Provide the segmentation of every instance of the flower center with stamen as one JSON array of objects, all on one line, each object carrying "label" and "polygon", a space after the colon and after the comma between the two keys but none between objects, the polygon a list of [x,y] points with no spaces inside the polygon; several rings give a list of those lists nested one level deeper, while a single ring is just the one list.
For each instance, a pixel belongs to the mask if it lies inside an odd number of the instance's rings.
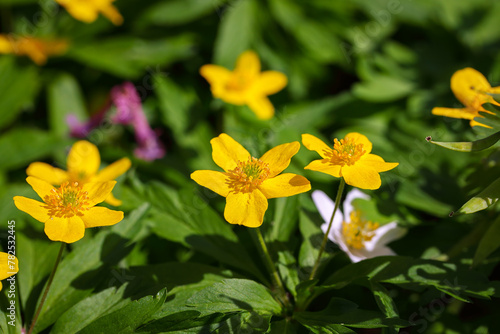
[{"label": "flower center with stamen", "polygon": [[49,216],[61,218],[62,217],[67,218],[75,216],[83,216],[83,212],[89,209],[88,204],[89,199],[87,191],[83,191],[82,186],[77,182],[65,182],[58,188],[53,188],[50,195],[46,195],[44,198],[45,206],[43,206],[49,210]]},{"label": "flower center with stamen", "polygon": [[270,172],[269,164],[253,157],[249,157],[248,161],[238,161],[237,167],[227,172],[226,174],[228,178],[226,182],[234,192],[251,192],[261,184],[269,176]]},{"label": "flower center with stamen", "polygon": [[348,165],[348,166],[352,165],[362,157],[366,152],[363,147],[363,144],[356,144],[354,139],[350,138],[338,140],[335,137],[333,150],[324,153],[330,160],[333,165],[339,165],[343,166]]},{"label": "flower center with stamen", "polygon": [[356,249],[360,249],[364,248],[364,243],[371,240],[375,234],[374,232],[379,226],[379,224],[368,221],[362,219],[361,214],[358,210],[352,210],[350,217],[350,222],[348,223],[344,221],[342,224],[342,231],[346,244],[350,247]]}]

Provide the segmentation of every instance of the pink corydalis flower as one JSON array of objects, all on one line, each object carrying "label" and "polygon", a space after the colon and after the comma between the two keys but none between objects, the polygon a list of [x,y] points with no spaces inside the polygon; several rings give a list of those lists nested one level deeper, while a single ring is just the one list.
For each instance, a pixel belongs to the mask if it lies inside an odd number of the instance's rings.
[{"label": "pink corydalis flower", "polygon": [[110,94],[113,102],[116,108],[116,112],[111,118],[113,123],[129,125],[134,121],[134,117],[136,113],[142,113],[142,107],[140,98],[138,95],[134,85],[130,82],[126,82],[121,85],[115,86],[112,89]]},{"label": "pink corydalis flower", "polygon": [[158,135],[150,126],[142,107],[141,100],[133,83],[129,82],[125,82],[112,88],[110,93],[111,101],[103,110],[91,117],[90,121],[84,122],[80,122],[75,115],[68,115],[67,122],[70,128],[70,132],[71,136],[81,138],[85,137],[104,120],[105,112],[109,112],[111,104],[113,105],[115,112],[110,118],[111,123],[116,124],[129,125],[133,126],[138,147],[134,150],[134,154],[140,159],[150,161],[162,158],[166,152],[164,147],[159,140]]}]

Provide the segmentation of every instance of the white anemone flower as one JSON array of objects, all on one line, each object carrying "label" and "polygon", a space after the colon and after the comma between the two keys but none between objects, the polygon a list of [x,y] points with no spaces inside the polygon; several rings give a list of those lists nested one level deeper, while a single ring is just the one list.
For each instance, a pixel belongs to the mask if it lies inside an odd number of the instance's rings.
[{"label": "white anemone flower", "polygon": [[[406,229],[399,227],[396,221],[385,224],[381,226],[377,223],[364,220],[359,210],[355,210],[351,203],[358,198],[369,200],[369,196],[357,189],[354,189],[347,194],[343,207],[343,213],[337,209],[328,238],[350,257],[352,262],[358,262],[365,259],[378,256],[397,255],[385,245],[401,237],[406,233]],[[323,233],[326,233],[334,208],[335,203],[322,191],[317,190],[312,193],[312,197],[315,204],[325,223],[321,227]]]}]

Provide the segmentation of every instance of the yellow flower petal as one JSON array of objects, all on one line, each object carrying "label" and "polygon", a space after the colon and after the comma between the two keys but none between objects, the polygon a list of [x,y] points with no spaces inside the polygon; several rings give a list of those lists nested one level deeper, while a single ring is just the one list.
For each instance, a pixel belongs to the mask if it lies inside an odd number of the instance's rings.
[{"label": "yellow flower petal", "polygon": [[28,198],[21,196],[14,196],[14,202],[15,206],[20,210],[30,215],[37,220],[44,223],[51,218],[48,214],[48,209],[45,208],[45,204],[41,202]]},{"label": "yellow flower petal", "polygon": [[244,52],[238,57],[234,71],[244,73],[245,76],[250,79],[258,76],[260,72],[261,67],[259,58],[257,54],[253,51],[249,50]]},{"label": "yellow flower petal", "polygon": [[114,197],[115,196],[111,193],[109,193],[109,194],[106,198],[104,202],[109,204],[113,206],[120,206],[122,203],[122,201]]},{"label": "yellow flower petal", "polygon": [[274,107],[270,101],[266,96],[256,95],[258,96],[252,96],[247,99],[246,103],[250,109],[254,112],[259,119],[266,120],[271,119],[274,115]]},{"label": "yellow flower petal", "polygon": [[227,178],[225,174],[220,172],[208,170],[199,170],[191,173],[191,178],[200,185],[205,187],[215,192],[220,195],[225,197],[229,195],[230,189],[227,183],[226,184]]},{"label": "yellow flower petal", "polygon": [[121,25],[123,22],[123,18],[122,16],[117,9],[117,8],[110,4],[100,9],[102,13],[102,14],[107,18],[115,25]]},{"label": "yellow flower petal", "polygon": [[271,178],[282,172],[284,170],[289,166],[291,158],[299,151],[300,147],[300,143],[296,141],[291,143],[282,144],[271,149],[264,154],[260,159],[262,161],[269,164],[270,171],[269,178]]},{"label": "yellow flower petal", "polygon": [[[0,280],[3,280],[11,276],[12,276],[19,271],[18,263],[18,259],[16,257],[4,252],[0,252]],[[0,286],[0,291],[1,289],[1,284]]]},{"label": "yellow flower petal", "polygon": [[267,199],[273,198],[284,197],[292,196],[297,194],[309,191],[311,188],[310,182],[306,178],[302,176],[290,173],[286,173],[277,176],[273,178],[267,179],[259,186],[259,188]]},{"label": "yellow flower petal", "polygon": [[265,212],[267,210],[268,204],[267,200],[263,193],[257,189],[252,192],[246,193],[241,192],[235,193],[231,193],[227,196],[224,216],[229,223],[243,225],[249,227],[258,227],[262,224]]},{"label": "yellow flower petal", "polygon": [[85,230],[85,225],[81,218],[77,216],[75,216],[68,218],[63,218],[53,217],[46,222],[44,230],[49,239],[53,241],[59,241],[67,243],[72,243],[77,241],[83,238]]},{"label": "yellow flower petal", "polygon": [[472,68],[465,68],[455,72],[451,79],[451,88],[457,99],[465,105],[478,109],[480,105],[489,98],[486,96],[480,97],[484,92],[488,92],[491,86],[485,77],[478,71]]},{"label": "yellow flower petal", "polygon": [[88,210],[81,218],[84,223],[86,228],[96,227],[101,226],[108,226],[113,225],[121,221],[124,217],[124,213],[121,211],[110,210],[110,209],[103,207],[94,207]]},{"label": "yellow flower petal", "polygon": [[287,84],[287,80],[288,82],[287,76],[280,72],[276,71],[266,71],[261,73],[259,77],[257,78],[253,84],[253,88],[257,94],[264,95],[271,95],[276,93],[283,89]]},{"label": "yellow flower petal", "polygon": [[235,168],[237,165],[238,161],[247,161],[250,157],[249,152],[241,145],[228,135],[223,133],[216,137],[211,140],[212,150],[212,157],[215,163],[225,171],[228,171]]},{"label": "yellow flower petal", "polygon": [[83,185],[83,190],[88,192],[89,201],[88,199],[89,206],[93,206],[104,201],[108,196],[111,192],[117,181],[108,181],[106,182],[95,182],[87,183]]},{"label": "yellow flower petal", "polygon": [[4,35],[0,34],[0,54],[7,54],[14,53],[14,48],[13,46],[14,42],[8,35]]},{"label": "yellow flower petal", "polygon": [[42,200],[44,200],[46,195],[47,196],[51,194],[52,194],[52,189],[54,189],[54,186],[43,180],[32,176],[28,176],[26,179],[27,183],[30,184],[35,191]]},{"label": "yellow flower petal", "polygon": [[127,158],[123,158],[109,165],[100,171],[98,173],[95,180],[98,181],[108,181],[113,180],[123,174],[131,167],[131,160]]},{"label": "yellow flower petal", "polygon": [[335,177],[341,177],[340,170],[341,172],[341,166],[339,165],[332,165],[328,159],[324,159],[320,160],[315,160],[313,161],[305,167],[303,168],[306,169],[313,170],[331,175]]},{"label": "yellow flower petal", "polygon": [[352,133],[348,133],[345,137],[345,139],[347,139],[352,138],[356,144],[363,144],[363,149],[365,150],[365,154],[369,154],[371,152],[372,148],[372,144],[368,139],[367,137],[359,133],[353,132]]},{"label": "yellow flower petal", "polygon": [[228,80],[231,75],[231,71],[221,66],[210,64],[204,65],[200,68],[200,74],[212,85],[217,85],[225,84]]},{"label": "yellow flower petal", "polygon": [[308,134],[303,134],[302,137],[302,142],[305,147],[310,150],[315,151],[323,158],[327,158],[326,152],[332,152],[332,148],[330,147],[321,140],[318,138],[312,135]]},{"label": "yellow flower petal", "polygon": [[465,108],[450,108],[436,107],[432,109],[432,114],[454,118],[464,119],[471,120],[475,117],[479,116],[478,112],[471,109]]},{"label": "yellow flower petal", "polygon": [[99,168],[100,164],[100,155],[98,150],[96,146],[88,141],[83,140],[75,143],[72,147],[69,153],[67,160],[67,167],[68,171],[75,180],[84,180],[96,174]]},{"label": "yellow flower petal", "polygon": [[53,185],[59,185],[68,180],[68,176],[67,172],[59,168],[54,167],[48,164],[40,162],[34,162],[29,165],[26,171],[27,175],[35,177],[44,180]]},{"label": "yellow flower petal", "polygon": [[341,174],[347,184],[361,189],[368,189],[372,190],[380,188],[381,184],[381,179],[379,173],[374,169],[357,163],[350,166],[343,166],[341,169]]},{"label": "yellow flower petal", "polygon": [[398,163],[389,163],[384,161],[382,157],[373,154],[369,154],[361,157],[359,161],[355,163],[357,165],[359,164],[371,168],[375,169],[378,172],[382,172],[390,170],[394,168],[400,164]]}]

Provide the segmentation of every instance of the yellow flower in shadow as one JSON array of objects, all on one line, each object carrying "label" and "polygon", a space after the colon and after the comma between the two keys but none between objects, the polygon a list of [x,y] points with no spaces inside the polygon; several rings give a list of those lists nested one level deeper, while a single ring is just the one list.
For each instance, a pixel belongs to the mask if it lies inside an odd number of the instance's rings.
[{"label": "yellow flower in shadow", "polygon": [[243,225],[249,227],[257,227],[261,225],[268,206],[267,199],[291,196],[311,190],[310,182],[304,177],[290,173],[279,174],[290,165],[291,158],[297,153],[300,147],[299,141],[280,145],[268,151],[259,159],[252,157],[247,150],[227,134],[222,134],[211,140],[213,161],[225,171],[223,172],[204,170],[194,171],[190,177],[199,184],[210,189],[220,195],[226,197],[226,204],[224,212],[224,217],[229,223]]},{"label": "yellow flower in shadow", "polygon": [[246,51],[239,56],[237,60],[235,69],[232,71],[220,66],[211,64],[202,66],[199,73],[210,83],[213,96],[219,98],[228,103],[236,105],[247,105],[257,116],[260,119],[266,120],[272,118],[274,114],[274,108],[267,96],[277,93],[287,85],[287,78],[283,73],[275,71],[269,71],[261,72],[261,67],[259,59],[256,53],[252,51]]},{"label": "yellow flower in shadow", "polygon": [[77,182],[64,182],[59,188],[55,187],[43,180],[30,176],[26,180],[32,187],[38,195],[44,201],[41,202],[21,196],[15,196],[14,199],[15,206],[20,210],[27,213],[37,220],[45,224],[44,231],[51,241],[61,241],[67,243],[72,243],[77,241],[84,237],[85,228],[114,225],[123,219],[123,212],[111,210],[104,207],[95,207],[95,205],[105,200],[111,192],[117,181],[96,182],[88,183],[82,185]]},{"label": "yellow flower in shadow", "polygon": [[117,9],[111,4],[116,0],[56,0],[60,5],[64,6],[69,13],[76,19],[86,23],[91,23],[95,21],[100,13],[101,13],[107,18],[115,25],[121,25],[123,22],[123,18]]},{"label": "yellow flower in shadow", "polygon": [[11,35],[0,35],[0,54],[14,54],[20,56],[27,56],[38,65],[43,65],[46,63],[49,56],[64,54],[68,47],[68,42],[64,40],[45,40],[28,37],[18,37]]},{"label": "yellow flower in shadow", "polygon": [[[95,145],[85,140],[82,140],[75,143],[72,147],[67,158],[67,171],[52,166],[46,163],[38,162],[31,163],[26,170],[27,174],[43,180],[53,185],[60,185],[66,182],[77,182],[81,185],[91,182],[101,182],[113,180],[127,171],[131,165],[131,161],[127,158],[123,158],[111,164],[100,171],[98,171],[101,163],[99,151]],[[122,202],[114,197],[111,192],[105,200],[107,203],[116,206],[121,205]]]},{"label": "yellow flower in shadow", "polygon": [[[19,270],[18,263],[18,259],[14,256],[4,252],[0,252],[0,281],[12,276],[16,274]],[[1,291],[3,287],[1,281],[0,284],[0,289]]]},{"label": "yellow flower in shadow", "polygon": [[464,106],[464,108],[450,108],[436,107],[432,109],[432,114],[437,115],[470,120],[470,126],[478,126],[489,127],[473,120],[476,117],[482,117],[479,113],[479,111],[485,112],[493,114],[482,107],[483,103],[491,103],[500,106],[489,94],[500,94],[500,87],[492,87],[484,76],[479,72],[472,68],[465,68],[455,72],[451,79],[451,88],[455,96]]},{"label": "yellow flower in shadow", "polygon": [[352,186],[363,189],[378,189],[381,185],[381,179],[379,173],[390,170],[398,166],[398,163],[387,163],[379,156],[370,153],[372,149],[372,144],[364,135],[355,132],[347,134],[342,140],[334,139],[333,149],[316,137],[309,134],[303,134],[302,139],[303,145],[310,150],[316,151],[323,159],[313,161],[304,168],[317,171],[331,175],[335,177],[343,177],[346,183]]}]

